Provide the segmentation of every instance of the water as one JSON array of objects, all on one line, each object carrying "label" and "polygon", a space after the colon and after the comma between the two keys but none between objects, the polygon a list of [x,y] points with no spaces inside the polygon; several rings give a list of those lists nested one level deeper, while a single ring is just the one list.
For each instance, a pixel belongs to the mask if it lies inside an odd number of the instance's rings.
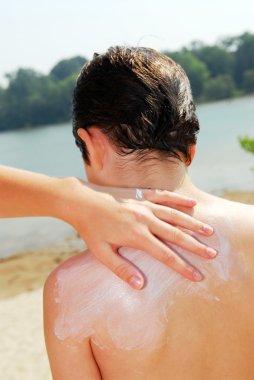
[{"label": "water", "polygon": [[[204,190],[217,193],[227,190],[254,190],[254,155],[244,152],[239,145],[238,137],[248,133],[254,137],[254,96],[244,98],[212,103],[198,106],[198,114],[201,126],[197,147],[197,153],[190,170],[194,183]],[[1,165],[7,165],[57,176],[63,176],[74,175],[86,179],[80,153],[74,142],[71,130],[71,123],[51,126],[40,128],[0,133],[0,161]],[[15,219],[0,220],[0,258],[32,248],[46,246],[61,240],[73,230],[66,224],[49,218]]]},{"label": "water", "polygon": [[[71,130],[71,124],[49,126],[41,128],[18,131],[5,132],[0,134],[0,164],[7,165],[33,171],[37,171],[46,174],[54,176],[64,176],[73,175],[81,178],[86,179],[80,153],[78,149],[75,145]],[[52,218],[21,218],[17,219],[6,219],[0,220],[0,258],[5,257],[31,249],[50,246],[55,243],[61,242],[64,238],[73,232],[72,228],[65,223]]]},{"label": "water", "polygon": [[243,98],[230,100],[202,105],[198,107],[198,114],[201,126],[197,147],[197,154],[190,171],[193,181],[201,188],[210,192],[220,193],[225,190],[254,190],[254,154],[246,153],[240,146],[238,138],[246,134],[250,134],[254,139],[254,96]]}]

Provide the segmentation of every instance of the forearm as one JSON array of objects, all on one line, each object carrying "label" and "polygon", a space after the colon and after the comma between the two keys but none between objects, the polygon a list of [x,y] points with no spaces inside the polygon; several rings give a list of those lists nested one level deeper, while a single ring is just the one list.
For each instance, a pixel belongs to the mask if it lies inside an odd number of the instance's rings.
[{"label": "forearm", "polygon": [[46,216],[59,217],[59,210],[61,207],[61,200],[63,201],[63,194],[66,184],[71,181],[68,179],[54,178],[42,174],[34,173],[14,168],[0,166],[0,217],[4,218],[17,217]]},{"label": "forearm", "polygon": [[[83,182],[73,177],[59,178],[49,176],[41,174],[4,166],[0,166],[0,218],[43,216],[47,216],[59,218],[64,220],[68,219],[68,215],[76,193],[80,190],[83,192],[82,203],[87,199],[87,208],[91,205],[92,200],[96,198],[95,191],[108,193],[116,198],[135,198],[135,191],[132,189],[122,189],[98,186]],[[84,208],[84,203],[81,208]]]}]

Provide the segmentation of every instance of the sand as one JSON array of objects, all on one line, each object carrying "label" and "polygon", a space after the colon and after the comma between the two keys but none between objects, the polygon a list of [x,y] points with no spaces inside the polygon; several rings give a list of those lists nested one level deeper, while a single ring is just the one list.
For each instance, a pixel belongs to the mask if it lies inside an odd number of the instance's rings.
[{"label": "sand", "polygon": [[226,191],[222,196],[222,197],[232,201],[244,203],[254,205],[254,192],[250,192],[230,191]]},{"label": "sand", "polygon": [[52,247],[24,253],[4,260],[0,261],[0,334],[1,338],[0,343],[0,378],[4,380],[49,380],[51,379],[49,366],[44,343],[43,331],[42,300],[42,287],[49,273],[60,263],[72,255],[79,251],[85,245],[75,238],[71,237],[64,242]]},{"label": "sand", "polygon": [[[53,247],[38,250],[29,252],[0,261],[0,332],[1,336],[0,345],[0,378],[6,380],[50,380],[51,378],[44,342],[43,333],[42,308],[42,289],[44,282],[51,270],[63,261],[80,250],[83,244],[72,236],[64,242]],[[227,192],[223,196],[228,199],[245,203],[254,204],[254,192]]]}]

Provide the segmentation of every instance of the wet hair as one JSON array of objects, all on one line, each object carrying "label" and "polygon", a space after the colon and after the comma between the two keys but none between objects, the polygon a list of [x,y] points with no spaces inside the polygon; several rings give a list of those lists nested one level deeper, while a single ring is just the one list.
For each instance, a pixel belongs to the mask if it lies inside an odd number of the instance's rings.
[{"label": "wet hair", "polygon": [[125,155],[136,152],[136,156],[146,157],[147,153],[155,152],[164,159],[172,157],[179,159],[190,160],[190,146],[196,143],[196,135],[199,129],[199,124],[196,114],[189,81],[183,69],[171,59],[150,48],[117,46],[109,48],[104,54],[95,54],[92,60],[83,67],[79,76],[74,90],[73,103],[73,132],[77,145],[80,149],[84,160],[89,164],[89,158],[87,147],[77,134],[78,128],[88,129],[92,126],[96,126],[106,135],[120,155]]}]

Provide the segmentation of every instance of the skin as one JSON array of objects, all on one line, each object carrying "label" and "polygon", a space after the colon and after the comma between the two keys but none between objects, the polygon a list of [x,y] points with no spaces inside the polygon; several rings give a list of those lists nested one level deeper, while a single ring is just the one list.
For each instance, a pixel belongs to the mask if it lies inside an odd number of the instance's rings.
[{"label": "skin", "polygon": [[[254,304],[253,298],[254,284],[254,257],[253,253],[254,239],[254,207],[227,201],[210,195],[201,191],[194,186],[188,177],[185,164],[179,160],[173,165],[165,161],[144,167],[139,170],[128,161],[126,171],[118,172],[119,160],[113,147],[95,126],[90,132],[80,131],[80,135],[86,143],[90,154],[91,164],[87,169],[88,178],[96,183],[126,186],[126,181],[132,186],[151,187],[155,186],[193,197],[199,201],[193,215],[206,223],[211,220],[216,232],[211,239],[215,249],[222,249],[217,259],[221,260],[224,277],[216,274],[216,267],[208,273],[207,278],[203,281],[206,297],[202,297],[193,291],[181,296],[177,293],[173,297],[173,305],[169,308],[160,339],[160,344],[155,348],[128,350],[117,348],[113,338],[105,332],[105,349],[96,344],[93,337],[88,337],[80,342],[60,340],[55,336],[55,325],[59,310],[59,305],[55,299],[60,271],[67,270],[85,263],[86,255],[79,255],[64,263],[49,276],[44,289],[44,317],[46,345],[54,380],[80,379],[129,380],[156,380],[160,379],[185,380],[215,380],[219,379],[242,380],[251,380],[254,375],[253,353],[254,349],[254,330],[253,326]],[[173,269],[177,264],[177,258],[170,256],[165,261],[169,260]],[[127,332],[128,330],[123,317],[119,313],[119,322]],[[137,321],[149,317],[144,310],[141,315],[137,315]],[[205,270],[207,261],[200,259],[200,267]],[[162,307],[169,300],[162,298],[158,307]],[[74,279],[69,287],[79,284],[80,279]],[[184,279],[178,290],[187,285]],[[208,239],[199,237],[204,243]]]},{"label": "skin", "polygon": [[[117,249],[122,246],[139,248],[163,261],[165,255],[169,254],[169,249],[160,243],[159,238],[167,236],[168,240],[174,240],[178,231],[170,223],[177,224],[190,230],[197,231],[204,235],[208,236],[213,233],[212,228],[205,224],[185,214],[173,210],[169,206],[185,211],[192,209],[196,202],[192,199],[169,192],[149,191],[145,193],[146,201],[137,201],[131,198],[135,197],[134,189],[116,189],[88,184],[74,177],[62,178],[55,178],[40,174],[17,169],[0,166],[0,217],[5,218],[13,217],[48,216],[58,218],[65,221],[74,227],[86,243],[92,253],[115,274],[135,288],[140,290],[144,284],[143,274],[134,266],[117,253]],[[181,261],[176,270],[191,281],[199,281],[203,278],[201,273],[195,268],[185,262]],[[187,234],[182,235],[191,251],[199,253],[200,248]],[[100,233],[95,235],[95,231]]]}]

